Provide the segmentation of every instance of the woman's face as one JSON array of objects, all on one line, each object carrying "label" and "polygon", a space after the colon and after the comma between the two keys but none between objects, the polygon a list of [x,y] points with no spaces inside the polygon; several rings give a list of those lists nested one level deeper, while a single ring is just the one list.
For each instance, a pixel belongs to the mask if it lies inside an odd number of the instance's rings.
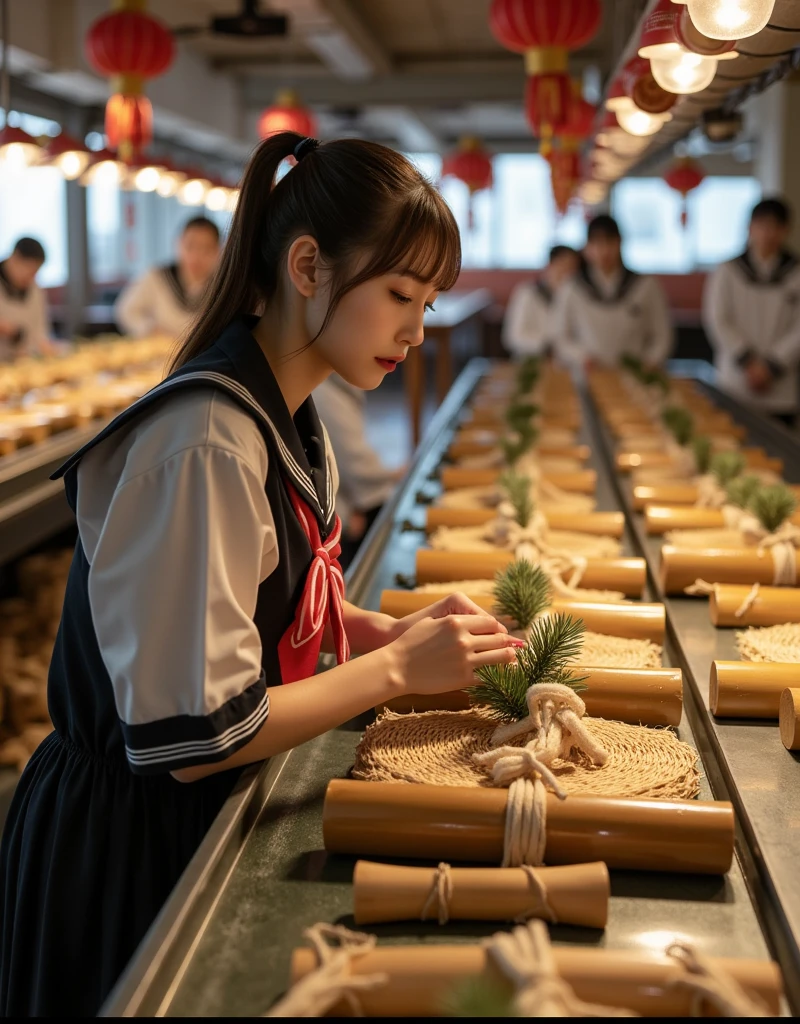
[{"label": "woman's face", "polygon": [[[429,283],[423,282],[408,274],[397,272],[370,279],[351,290],[342,298],[325,330],[314,343],[314,347],[335,372],[351,384],[364,390],[374,389],[406,356],[409,347],[421,344],[424,336],[423,319],[426,310],[432,307],[438,293]],[[323,278],[319,292],[307,305],[307,326],[310,337],[314,338],[322,326],[328,306],[329,290]]]}]

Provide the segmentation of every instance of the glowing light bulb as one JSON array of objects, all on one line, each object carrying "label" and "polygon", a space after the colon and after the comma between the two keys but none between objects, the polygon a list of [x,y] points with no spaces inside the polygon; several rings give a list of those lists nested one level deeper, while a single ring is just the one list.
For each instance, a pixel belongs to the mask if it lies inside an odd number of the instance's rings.
[{"label": "glowing light bulb", "polygon": [[135,173],[133,180],[133,184],[136,189],[142,192],[150,192],[155,191],[159,183],[161,176],[158,168],[154,166],[148,166],[142,168]]},{"label": "glowing light bulb", "polygon": [[119,184],[122,176],[120,167],[117,162],[110,160],[104,160],[91,167],[88,173],[90,182],[97,185],[108,186]]},{"label": "glowing light bulb", "polygon": [[179,188],[177,194],[177,198],[180,203],[191,206],[200,206],[204,204],[207,195],[210,190],[210,183],[204,179],[198,178],[191,178],[183,183]]},{"label": "glowing light bulb", "polygon": [[179,189],[183,179],[178,173],[168,171],[161,174],[155,188],[156,193],[163,198],[170,198],[175,196]]},{"label": "glowing light bulb", "polygon": [[688,0],[689,17],[697,30],[710,38],[724,40],[736,40],[746,38],[759,32],[768,24],[776,0]]},{"label": "glowing light bulb", "polygon": [[670,114],[653,115],[635,107],[631,109],[618,110],[616,114],[620,127],[633,136],[644,137],[656,134],[664,123],[672,118]]},{"label": "glowing light bulb", "polygon": [[228,189],[222,186],[216,186],[211,188],[205,198],[205,205],[210,211],[219,212],[226,210],[229,202]]},{"label": "glowing light bulb", "polygon": [[39,148],[25,143],[12,142],[0,147],[0,159],[10,168],[17,170],[22,170],[35,164],[39,161],[40,153]]},{"label": "glowing light bulb", "polygon": [[655,82],[668,92],[679,95],[686,95],[700,92],[710,85],[716,74],[718,63],[717,59],[704,57],[678,47],[678,52],[666,57],[657,57],[651,58],[650,66]]},{"label": "glowing light bulb", "polygon": [[59,169],[66,180],[75,180],[83,173],[89,162],[90,154],[87,152],[68,151],[55,158],[54,163]]}]

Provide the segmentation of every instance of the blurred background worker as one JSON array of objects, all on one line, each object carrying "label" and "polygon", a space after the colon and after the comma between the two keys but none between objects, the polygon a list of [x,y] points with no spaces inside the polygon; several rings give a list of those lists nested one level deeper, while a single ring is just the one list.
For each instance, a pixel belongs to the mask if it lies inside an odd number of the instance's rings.
[{"label": "blurred background worker", "polygon": [[45,251],[40,242],[33,238],[23,237],[16,242],[12,252],[0,265],[0,361],[8,362],[23,355],[47,354],[52,350],[45,298],[36,281],[36,276],[46,259]]},{"label": "blurred background worker", "polygon": [[734,397],[756,408],[768,411],[788,425],[794,425],[798,400],[798,374],[800,366],[800,261],[786,246],[791,226],[791,210],[780,198],[768,198],[755,205],[751,216],[747,249],[741,256],[718,267],[708,281],[704,298],[704,321],[716,358],[719,386]]},{"label": "blurred background worker", "polygon": [[216,268],[220,252],[220,233],[216,224],[206,217],[198,216],[186,222],[178,241],[176,263],[153,268],[131,283],[121,294],[114,309],[121,332],[139,338],[154,333],[164,333],[176,338],[182,336],[199,308],[206,288]]},{"label": "blurred background worker", "polygon": [[649,366],[661,366],[670,355],[673,342],[673,333],[666,301],[660,286],[651,276],[636,274],[624,265],[621,253],[622,238],[617,223],[610,215],[599,215],[589,223],[583,262],[575,276],[563,286],[557,299],[553,327],[558,352],[566,360],[587,369],[594,365],[616,366],[624,355],[634,356]]},{"label": "blurred background worker", "polygon": [[342,521],[342,553],[340,560],[343,567],[349,565],[367,531],[405,473],[405,467],[391,469],[385,466],[378,452],[368,439],[366,412],[366,396],[363,391],[349,384],[336,374],[331,374],[312,394],[320,418],[328,432],[338,468],[339,486],[336,497],[336,510]]},{"label": "blurred background worker", "polygon": [[522,282],[514,287],[510,297],[503,324],[503,342],[508,351],[519,357],[531,355],[551,355],[554,345],[553,322],[556,295],[563,284],[575,275],[580,265],[580,255],[567,245],[556,245],[550,251],[548,264],[536,280]]}]

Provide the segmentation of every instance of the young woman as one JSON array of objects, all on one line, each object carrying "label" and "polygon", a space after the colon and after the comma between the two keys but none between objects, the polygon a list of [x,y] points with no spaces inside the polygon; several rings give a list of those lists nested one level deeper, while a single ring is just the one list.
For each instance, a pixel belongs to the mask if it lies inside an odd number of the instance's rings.
[{"label": "young woman", "polygon": [[[423,338],[423,309],[456,280],[461,256],[457,227],[439,193],[397,152],[352,139],[324,144],[284,132],[262,143],[249,165],[223,259],[197,324],[175,356],[169,377],[61,467],[80,530],[48,684],[54,731],[35,753],[20,781],[4,834],[0,865],[3,903],[0,1009],[6,1016],[95,1015],[232,788],[240,767],[300,744],[398,693],[447,691],[470,683],[475,666],[513,661],[513,643],[502,625],[459,595],[399,621],[348,605],[337,560],[340,530],[333,508],[337,474],[309,393],[333,370],[358,388],[374,388]],[[320,649],[334,649],[339,665],[319,677],[313,674]],[[279,164],[293,154],[298,163],[275,185]]]}]

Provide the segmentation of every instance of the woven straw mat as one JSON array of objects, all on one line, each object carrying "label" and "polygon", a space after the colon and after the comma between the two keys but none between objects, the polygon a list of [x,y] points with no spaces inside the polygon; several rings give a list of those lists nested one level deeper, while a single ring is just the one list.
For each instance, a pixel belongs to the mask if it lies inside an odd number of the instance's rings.
[{"label": "woven straw mat", "polygon": [[759,628],[752,627],[736,634],[737,646],[742,660],[758,662],[800,663],[800,625],[795,622],[767,627]]},{"label": "woven straw mat", "polygon": [[[459,712],[433,711],[400,715],[387,710],[368,728],[357,749],[353,777],[370,781],[465,786],[491,786],[488,772],[473,762],[472,755],[490,750],[490,738],[499,723],[477,710]],[[602,744],[610,756],[603,767],[594,766],[585,755],[573,750],[569,761],[556,760],[553,767],[561,785],[570,794],[667,799],[689,799],[697,796],[699,790],[696,752],[669,731],[625,724],[597,718],[584,718],[583,722]],[[527,738],[522,736],[512,744],[523,746]]]}]

